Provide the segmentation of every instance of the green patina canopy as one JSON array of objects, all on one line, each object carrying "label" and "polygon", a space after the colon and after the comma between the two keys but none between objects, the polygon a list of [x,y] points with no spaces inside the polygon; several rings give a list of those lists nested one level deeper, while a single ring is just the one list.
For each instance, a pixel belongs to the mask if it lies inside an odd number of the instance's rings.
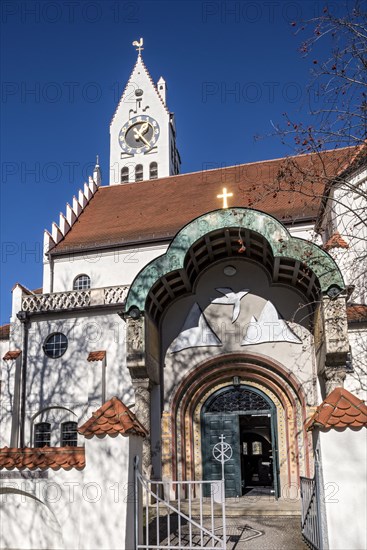
[{"label": "green patina canopy", "polygon": [[315,273],[320,286],[321,292],[325,293],[332,287],[336,287],[341,290],[345,288],[344,280],[338,267],[330,255],[318,246],[303,239],[291,236],[289,232],[278,220],[267,214],[257,210],[246,208],[230,208],[212,211],[195,219],[181,229],[176,235],[165,253],[152,261],[141,270],[131,285],[126,302],[125,311],[129,312],[132,306],[144,311],[146,299],[151,288],[158,279],[175,270],[184,269],[184,259],[191,246],[199,239],[211,232],[223,228],[237,228],[250,230],[259,234],[265,238],[271,248],[274,258],[290,258],[303,263]]}]

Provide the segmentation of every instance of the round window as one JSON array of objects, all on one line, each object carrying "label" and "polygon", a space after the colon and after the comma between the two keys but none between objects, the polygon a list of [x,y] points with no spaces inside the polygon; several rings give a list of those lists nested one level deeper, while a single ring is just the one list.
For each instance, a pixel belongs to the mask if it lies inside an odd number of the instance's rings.
[{"label": "round window", "polygon": [[62,356],[66,351],[68,346],[68,342],[67,338],[64,334],[60,333],[54,333],[47,337],[43,346],[44,351],[47,356],[53,358],[58,358]]}]

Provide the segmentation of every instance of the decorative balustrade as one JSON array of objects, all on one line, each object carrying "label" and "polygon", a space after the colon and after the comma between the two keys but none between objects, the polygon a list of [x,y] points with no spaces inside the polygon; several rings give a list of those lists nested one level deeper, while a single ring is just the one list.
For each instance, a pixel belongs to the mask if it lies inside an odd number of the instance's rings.
[{"label": "decorative balustrade", "polygon": [[104,290],[104,303],[109,304],[117,303],[121,303],[125,302],[125,301],[129,287],[127,286],[116,286],[114,287],[105,287]]},{"label": "decorative balustrade", "polygon": [[125,301],[129,286],[116,286],[114,287],[107,287],[99,289],[93,289],[45,294],[36,294],[24,295],[22,301],[22,310],[28,312],[35,312],[61,310],[80,308],[84,308],[92,306],[110,304],[121,304]]}]

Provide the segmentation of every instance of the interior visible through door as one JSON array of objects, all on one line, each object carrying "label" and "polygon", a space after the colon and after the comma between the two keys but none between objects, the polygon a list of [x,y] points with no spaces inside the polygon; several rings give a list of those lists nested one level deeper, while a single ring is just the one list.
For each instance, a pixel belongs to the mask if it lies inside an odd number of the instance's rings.
[{"label": "interior visible through door", "polygon": [[271,420],[270,415],[254,415],[239,415],[240,442],[241,454],[241,472],[242,494],[247,494],[272,493],[274,488],[273,459],[273,453],[271,437]]}]

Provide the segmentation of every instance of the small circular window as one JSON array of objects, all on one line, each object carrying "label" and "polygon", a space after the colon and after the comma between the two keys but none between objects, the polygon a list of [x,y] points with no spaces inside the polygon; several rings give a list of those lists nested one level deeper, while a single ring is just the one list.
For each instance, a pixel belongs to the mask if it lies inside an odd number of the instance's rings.
[{"label": "small circular window", "polygon": [[90,278],[88,275],[82,274],[77,277],[74,281],[73,286],[73,290],[86,290],[90,289],[91,283]]},{"label": "small circular window", "polygon": [[60,333],[54,333],[49,336],[45,341],[43,347],[45,354],[49,357],[54,358],[58,358],[62,356],[66,351],[68,346],[68,342],[67,338],[64,334]]}]

